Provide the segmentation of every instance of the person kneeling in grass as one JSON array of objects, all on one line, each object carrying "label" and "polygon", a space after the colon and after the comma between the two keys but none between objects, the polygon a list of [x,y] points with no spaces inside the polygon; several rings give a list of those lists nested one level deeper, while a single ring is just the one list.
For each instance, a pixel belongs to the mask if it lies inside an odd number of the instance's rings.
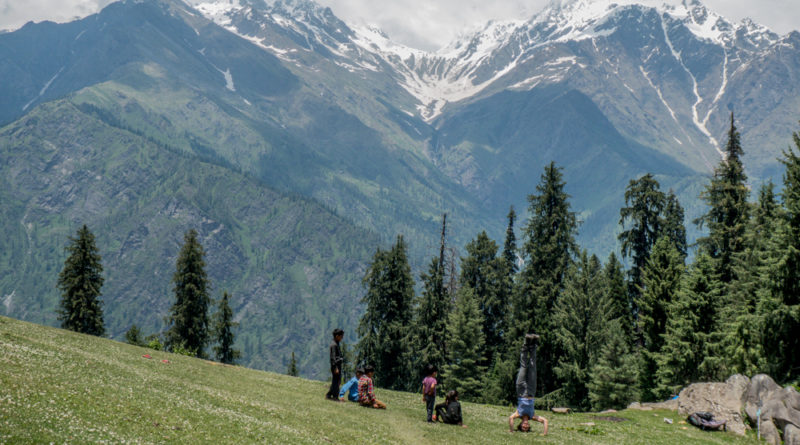
[{"label": "person kneeling in grass", "polygon": [[367,365],[364,369],[364,373],[359,380],[358,385],[358,398],[360,406],[370,407],[378,409],[386,409],[386,404],[376,399],[374,394],[373,381],[372,379],[375,371],[373,365]]},{"label": "person kneeling in grass", "polygon": [[548,422],[546,418],[534,415],[534,395],[536,387],[536,349],[539,338],[537,334],[527,334],[525,338],[525,342],[522,348],[520,358],[520,368],[518,372],[516,383],[518,402],[518,408],[509,418],[509,424],[510,432],[514,432],[514,427],[515,419],[520,418],[523,420],[517,428],[521,432],[530,432],[530,421],[533,420],[543,424],[543,435],[547,435],[548,431]]},{"label": "person kneeling in grass", "polygon": [[458,400],[458,392],[455,390],[450,390],[446,396],[445,402],[435,406],[436,413],[433,417],[434,422],[435,421],[439,420],[447,424],[459,425],[466,428],[467,426],[463,422],[460,403]]},{"label": "person kneeling in grass", "polygon": [[358,391],[359,381],[360,378],[364,373],[363,369],[360,367],[356,369],[356,376],[352,378],[347,382],[342,387],[339,393],[339,400],[343,402],[348,400],[354,402],[359,402],[359,395]]}]

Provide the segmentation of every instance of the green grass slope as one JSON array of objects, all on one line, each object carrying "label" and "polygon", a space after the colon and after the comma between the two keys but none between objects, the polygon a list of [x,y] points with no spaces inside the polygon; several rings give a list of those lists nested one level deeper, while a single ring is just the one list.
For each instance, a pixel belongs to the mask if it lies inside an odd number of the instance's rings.
[{"label": "green grass slope", "polygon": [[[376,389],[377,396],[389,404],[386,412],[362,408],[353,403],[324,402],[325,383],[210,362],[136,347],[117,342],[0,317],[0,443],[282,443],[334,444],[377,443],[421,444],[446,443],[473,444],[483,443],[658,444],[740,444],[757,442],[752,435],[744,438],[721,432],[705,432],[678,423],[677,413],[666,411],[624,411],[614,415],[628,420],[620,422],[602,421],[590,413],[565,416],[542,413],[550,419],[550,435],[544,437],[532,434],[508,433],[506,423],[510,408],[464,403],[463,412],[468,428],[424,423],[424,407],[419,395]],[[674,425],[663,423],[664,416],[675,419]],[[582,425],[593,421],[595,426]]]}]

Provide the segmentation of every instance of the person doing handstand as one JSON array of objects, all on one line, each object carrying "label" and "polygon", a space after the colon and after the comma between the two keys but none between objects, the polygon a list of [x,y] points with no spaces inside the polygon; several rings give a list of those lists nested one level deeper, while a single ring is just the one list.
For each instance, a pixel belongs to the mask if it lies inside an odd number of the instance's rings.
[{"label": "person doing handstand", "polygon": [[530,421],[533,420],[543,424],[543,435],[547,435],[548,431],[548,422],[546,418],[534,415],[534,396],[536,388],[536,350],[539,338],[539,335],[533,334],[527,334],[520,355],[520,366],[516,381],[516,388],[518,400],[517,410],[509,417],[509,424],[510,432],[514,432],[514,427],[515,419],[521,418],[522,422],[518,425],[517,430],[524,432],[529,432],[531,428]]}]

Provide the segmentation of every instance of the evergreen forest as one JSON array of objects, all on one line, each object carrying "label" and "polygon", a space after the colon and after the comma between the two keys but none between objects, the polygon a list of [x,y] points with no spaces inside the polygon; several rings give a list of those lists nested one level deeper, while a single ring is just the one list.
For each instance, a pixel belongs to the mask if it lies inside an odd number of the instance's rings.
[{"label": "evergreen forest", "polygon": [[693,245],[687,245],[685,212],[672,190],[664,191],[650,173],[629,181],[619,213],[619,253],[602,260],[575,242],[581,224],[565,190],[562,169],[553,162],[546,166],[534,193],[528,195],[528,217],[520,226],[521,239],[516,238],[517,215],[513,207],[508,211],[506,237],[500,244],[481,231],[465,247],[465,254],[457,259],[446,242],[447,218],[443,216],[440,250],[416,282],[407,259],[408,241],[400,234],[388,249],[377,248],[363,281],[365,311],[358,326],[357,363],[376,366],[376,385],[396,390],[419,391],[425,365],[437,366],[440,392],[456,389],[464,400],[486,403],[516,402],[514,383],[524,335],[533,332],[541,336],[537,357],[537,406],[565,405],[584,410],[626,407],[632,401],[658,401],[671,397],[691,382],[723,380],[735,373],[767,373],[780,382],[796,382],[800,373],[800,186],[800,134],[793,133],[794,147],[787,147],[780,161],[785,169],[781,191],[771,181],[753,190],[748,185],[739,133],[732,113],[724,155],[699,197],[706,207],[702,216],[691,222],[706,234]]}]

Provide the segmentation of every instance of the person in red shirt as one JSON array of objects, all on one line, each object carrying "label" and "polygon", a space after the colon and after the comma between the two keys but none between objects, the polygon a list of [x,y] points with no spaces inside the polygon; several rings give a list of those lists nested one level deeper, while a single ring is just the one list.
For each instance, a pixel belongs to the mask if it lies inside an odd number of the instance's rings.
[{"label": "person in red shirt", "polygon": [[358,388],[359,398],[359,403],[361,406],[370,407],[378,409],[386,409],[386,404],[376,399],[374,394],[373,381],[372,379],[375,371],[373,366],[369,365],[364,368],[365,373],[359,380]]}]

